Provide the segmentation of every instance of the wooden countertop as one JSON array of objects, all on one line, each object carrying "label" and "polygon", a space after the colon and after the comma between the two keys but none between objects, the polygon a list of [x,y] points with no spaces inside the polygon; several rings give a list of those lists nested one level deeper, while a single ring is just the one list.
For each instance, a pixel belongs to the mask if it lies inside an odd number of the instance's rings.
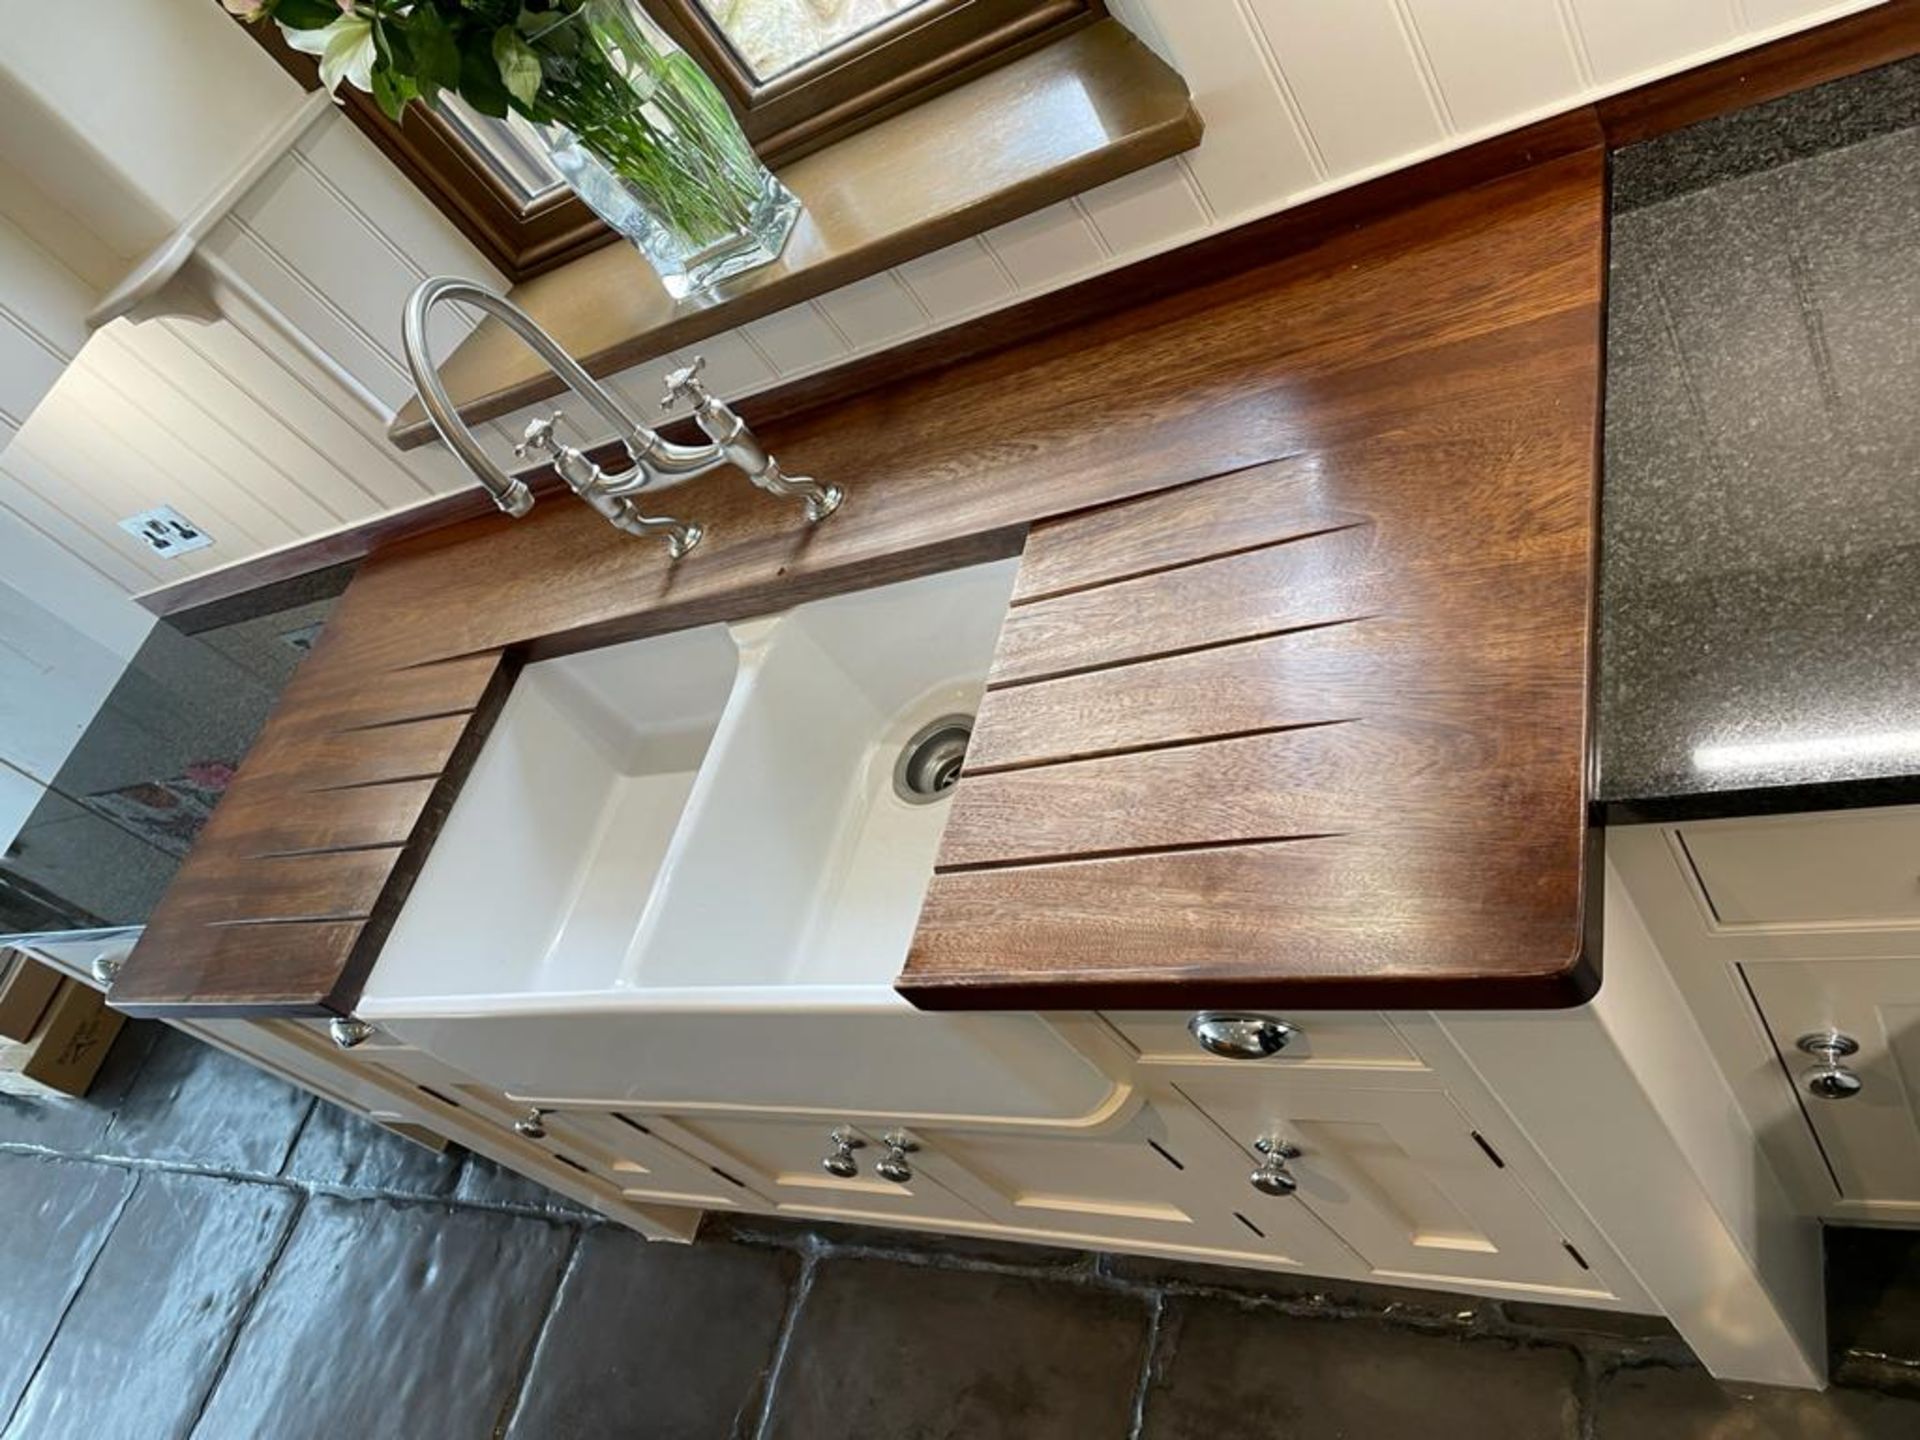
[{"label": "wooden countertop", "polygon": [[810,533],[791,507],[721,473],[674,493],[710,539],[677,567],[570,499],[546,499],[527,520],[475,519],[375,556],[361,570],[125,966],[111,999],[134,1013],[347,1013],[519,660],[781,607],[819,595],[1024,551],[1020,586],[902,990],[926,1007],[1537,1006],[1579,1002],[1598,979],[1586,931],[1588,697],[1604,240],[1604,155],[1594,147],[1366,224],[1310,248],[772,424],[762,436],[788,467],[848,485],[846,510]]}]

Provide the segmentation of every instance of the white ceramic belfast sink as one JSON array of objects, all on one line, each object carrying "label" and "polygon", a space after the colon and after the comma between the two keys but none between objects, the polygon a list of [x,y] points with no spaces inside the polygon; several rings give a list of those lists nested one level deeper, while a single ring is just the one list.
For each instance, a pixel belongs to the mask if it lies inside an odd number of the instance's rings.
[{"label": "white ceramic belfast sink", "polygon": [[912,1010],[891,989],[907,952],[949,805],[930,781],[944,752],[932,746],[917,795],[895,789],[902,748],[946,718],[974,713],[1014,580],[1011,560],[814,602],[780,615],[650,639],[527,667],[470,775],[364,990],[359,1015],[522,1099],[684,1108],[841,1109],[851,1116],[1080,1118],[1105,1104],[1113,1081],[1064,1029],[1029,1014],[929,1015]]}]

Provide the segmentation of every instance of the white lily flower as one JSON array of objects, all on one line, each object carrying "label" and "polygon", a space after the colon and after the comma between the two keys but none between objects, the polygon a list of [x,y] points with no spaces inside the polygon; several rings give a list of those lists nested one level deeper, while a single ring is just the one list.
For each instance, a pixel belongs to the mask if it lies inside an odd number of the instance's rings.
[{"label": "white lily flower", "polygon": [[320,29],[310,30],[282,29],[291,48],[320,57],[320,80],[330,94],[335,94],[342,78],[359,90],[370,90],[372,71],[376,56],[371,20],[354,14],[343,14],[340,19]]}]

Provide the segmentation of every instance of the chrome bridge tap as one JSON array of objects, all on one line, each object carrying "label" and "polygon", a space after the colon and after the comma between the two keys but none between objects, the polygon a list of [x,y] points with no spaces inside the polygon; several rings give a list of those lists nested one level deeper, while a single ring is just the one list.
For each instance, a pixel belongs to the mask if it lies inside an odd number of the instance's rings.
[{"label": "chrome bridge tap", "polygon": [[757,486],[779,496],[802,499],[809,524],[833,514],[845,497],[840,487],[785,474],[776,460],[761,447],[748,424],[697,380],[702,359],[667,376],[667,405],[681,398],[692,400],[695,420],[712,443],[691,446],[672,442],[636,419],[535,321],[505,297],[480,284],[455,277],[436,277],[422,282],[409,298],[403,318],[403,348],[419,397],[436,432],[509,516],[525,516],[535,500],[524,480],[508,475],[486,454],[450,400],[426,341],[427,318],[436,304],[465,303],[500,319],[615,431],[632,464],[612,473],[555,437],[553,426],[563,412],[530,421],[515,456],[546,455],[571,489],[619,529],[629,534],[661,536],[676,560],[698,545],[704,531],[697,522],[642,514],[635,497],[673,486],[727,464],[741,469]]}]

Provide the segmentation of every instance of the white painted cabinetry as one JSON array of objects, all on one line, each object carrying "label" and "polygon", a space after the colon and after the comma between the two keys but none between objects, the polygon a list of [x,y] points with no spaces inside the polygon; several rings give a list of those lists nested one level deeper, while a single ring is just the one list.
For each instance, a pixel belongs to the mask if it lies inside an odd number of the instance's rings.
[{"label": "white painted cabinetry", "polygon": [[1609,850],[1715,1061],[1726,1075],[1760,1142],[1806,1212],[1837,1220],[1920,1224],[1920,1119],[1915,1088],[1920,1062],[1920,807],[1885,808],[1618,828],[1609,833]]},{"label": "white painted cabinetry", "polygon": [[[1284,1054],[1253,1063],[1211,1059],[1187,1035],[1185,1014],[1061,1018],[1071,1029],[1102,1028],[1125,1072],[1109,1104],[1071,1124],[1037,1124],[1027,1116],[930,1123],[870,1106],[861,1113],[766,1113],[719,1106],[661,1111],[513,1097],[379,1031],[351,1050],[337,1048],[318,1021],[202,1022],[189,1027],[391,1127],[453,1138],[654,1236],[686,1237],[702,1212],[728,1210],[966,1232],[1088,1248],[1129,1250],[1315,1275],[1540,1296],[1577,1303],[1646,1308],[1646,1297],[1440,1037],[1423,1018],[1349,1014],[1288,1016],[1298,1031]],[[1267,1185],[1254,1184],[1260,1138],[1284,1140],[1300,1153],[1267,1165]]]},{"label": "white painted cabinetry", "polygon": [[1920,1220],[1920,1063],[1920,945],[1911,957],[1891,959],[1751,962],[1741,969],[1787,1072],[1839,1199],[1834,1208],[1859,1207],[1883,1220]]},{"label": "white painted cabinetry", "polygon": [[1005,1235],[1097,1249],[1135,1249],[1243,1264],[1253,1262],[1315,1274],[1350,1274],[1354,1255],[1308,1208],[1268,1203],[1245,1185],[1251,1163],[1204,1116],[1175,1094],[1141,1101],[1124,1120],[1089,1135],[1066,1137],[989,1130],[943,1131],[927,1135],[927,1166]]},{"label": "white painted cabinetry", "polygon": [[1592,1292],[1601,1290],[1583,1256],[1563,1238],[1494,1148],[1432,1079],[1423,1086],[1299,1071],[1267,1079],[1224,1075],[1184,1080],[1179,1089],[1250,1149],[1257,1138],[1285,1142],[1300,1152],[1288,1165],[1300,1188],[1292,1199],[1257,1206],[1261,1216],[1293,1201],[1312,1210],[1358,1254],[1369,1278],[1396,1283],[1423,1280],[1452,1285],[1474,1282]]}]

